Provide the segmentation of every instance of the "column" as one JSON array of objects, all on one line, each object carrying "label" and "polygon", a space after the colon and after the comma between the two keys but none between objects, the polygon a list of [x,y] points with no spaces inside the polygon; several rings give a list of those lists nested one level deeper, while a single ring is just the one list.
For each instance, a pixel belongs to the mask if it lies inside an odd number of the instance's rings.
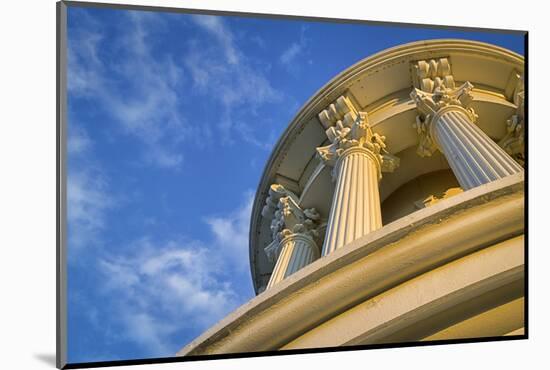
[{"label": "column", "polygon": [[471,108],[467,108],[472,100],[471,90],[474,86],[467,82],[457,89],[437,88],[434,93],[425,92],[415,88],[411,94],[420,113],[415,126],[420,134],[420,141],[418,153],[422,155],[430,155],[438,148],[445,156],[461,187],[465,190],[523,171],[521,166],[495,142],[473,123],[477,117]]},{"label": "column", "polygon": [[319,114],[319,118],[325,127],[327,136],[332,143],[328,146],[317,148],[319,157],[328,165],[334,166],[333,173],[333,179],[336,185],[328,220],[325,240],[321,254],[325,256],[355,240],[381,227],[382,223],[379,192],[378,184],[381,178],[382,171],[387,172],[393,171],[399,165],[399,159],[386,151],[384,142],[386,138],[373,132],[369,125],[366,113],[358,112],[347,97],[341,97]]},{"label": "column", "polygon": [[270,188],[269,194],[262,212],[263,217],[271,217],[271,228],[273,240],[265,249],[268,259],[275,265],[266,289],[270,288],[287,277],[319,258],[320,254],[318,245],[319,241],[319,230],[322,226],[320,216],[314,207],[303,210],[298,204],[298,196],[278,184],[273,184]]},{"label": "column", "polygon": [[280,252],[272,274],[267,286],[267,290],[277,283],[319,258],[319,250],[312,237],[306,234],[300,233],[289,233],[289,235],[283,238],[279,243]]}]

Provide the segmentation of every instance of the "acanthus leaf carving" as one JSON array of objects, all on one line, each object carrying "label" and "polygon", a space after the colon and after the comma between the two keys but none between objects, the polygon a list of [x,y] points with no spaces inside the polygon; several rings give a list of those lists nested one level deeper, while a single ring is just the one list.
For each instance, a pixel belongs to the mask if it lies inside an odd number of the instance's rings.
[{"label": "acanthus leaf carving", "polygon": [[473,100],[472,90],[473,86],[470,82],[466,82],[458,88],[454,88],[436,87],[433,93],[427,92],[417,88],[414,88],[410,95],[416,106],[419,113],[416,117],[413,127],[417,131],[419,138],[419,142],[417,150],[417,154],[423,157],[432,155],[437,148],[437,144],[432,136],[430,127],[436,114],[442,109],[446,107],[456,106],[463,108],[471,121],[475,122],[478,117],[474,110],[470,106]]},{"label": "acanthus leaf carving", "polygon": [[320,237],[319,229],[321,225],[321,217],[315,208],[302,209],[298,204],[299,198],[292,192],[286,189],[282,185],[274,184],[270,187],[269,195],[262,211],[262,217],[271,218],[270,228],[272,233],[272,242],[264,249],[269,259],[273,264],[277,259],[281,250],[280,241],[293,234],[303,234],[309,236],[317,243]]},{"label": "acanthus leaf carving", "polygon": [[[525,95],[523,87],[516,87],[516,92],[514,95],[514,102],[517,106],[516,113],[509,118],[506,122],[506,127],[507,131],[504,137],[498,143],[505,151],[521,165],[525,166],[525,128],[524,105],[524,99]],[[520,81],[523,82],[523,75]]]},{"label": "acanthus leaf carving", "polygon": [[448,58],[439,58],[427,60],[422,60],[418,61],[413,64],[413,83],[414,87],[426,92],[430,93],[434,92],[437,88],[455,88],[455,82],[453,77],[451,74],[451,66]]},{"label": "acanthus leaf carving", "polygon": [[[347,97],[342,96],[337,99],[336,103],[332,104],[325,110],[320,113],[319,117],[326,129],[325,133],[331,144],[317,148],[318,157],[326,164],[330,166],[335,166],[337,160],[345,150],[354,147],[361,147],[370,151],[378,160],[382,172],[393,172],[399,165],[399,158],[389,153],[386,148],[385,137],[374,132],[369,124],[367,113],[357,111],[353,106]],[[336,109],[340,114],[340,116],[332,115],[328,112],[333,111],[332,106],[341,108],[340,110]],[[328,117],[333,117],[329,121]]]}]

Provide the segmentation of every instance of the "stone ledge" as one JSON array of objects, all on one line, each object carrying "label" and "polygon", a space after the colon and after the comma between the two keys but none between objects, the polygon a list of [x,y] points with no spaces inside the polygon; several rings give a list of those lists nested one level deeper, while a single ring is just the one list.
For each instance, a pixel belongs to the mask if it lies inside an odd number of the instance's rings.
[{"label": "stone ledge", "polygon": [[[413,213],[353,242],[329,255],[314,262],[253,299],[239,308],[177,353],[178,356],[263,351],[277,349],[321,323],[328,320],[360,302],[430,270],[504,240],[523,234],[524,226],[524,176],[520,173],[470,190]],[[407,261],[402,266],[399,261]]]}]

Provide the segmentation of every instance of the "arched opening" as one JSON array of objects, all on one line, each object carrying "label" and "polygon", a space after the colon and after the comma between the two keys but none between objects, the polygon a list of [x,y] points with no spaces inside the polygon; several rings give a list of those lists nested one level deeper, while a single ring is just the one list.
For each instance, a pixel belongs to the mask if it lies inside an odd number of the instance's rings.
[{"label": "arched opening", "polygon": [[401,218],[411,213],[436,203],[440,200],[462,192],[456,178],[450,169],[443,169],[421,175],[407,182],[391,193],[381,205],[383,223],[384,225]]}]

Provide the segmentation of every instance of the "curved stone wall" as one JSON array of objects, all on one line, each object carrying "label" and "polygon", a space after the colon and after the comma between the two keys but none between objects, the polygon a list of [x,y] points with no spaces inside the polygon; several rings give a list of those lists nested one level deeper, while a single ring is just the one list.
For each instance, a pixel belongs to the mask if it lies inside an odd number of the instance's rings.
[{"label": "curved stone wall", "polygon": [[[251,300],[181,350],[178,355],[195,355],[248,352],[310,347],[336,346],[409,340],[432,340],[451,337],[455,334],[478,336],[480,332],[472,332],[471,327],[485,318],[498,324],[483,328],[481,332],[492,336],[521,331],[523,312],[518,302],[523,296],[524,181],[520,173],[456,195],[413,213],[351,243],[346,247],[313,262]],[[498,319],[513,316],[515,321],[507,323]]]}]

